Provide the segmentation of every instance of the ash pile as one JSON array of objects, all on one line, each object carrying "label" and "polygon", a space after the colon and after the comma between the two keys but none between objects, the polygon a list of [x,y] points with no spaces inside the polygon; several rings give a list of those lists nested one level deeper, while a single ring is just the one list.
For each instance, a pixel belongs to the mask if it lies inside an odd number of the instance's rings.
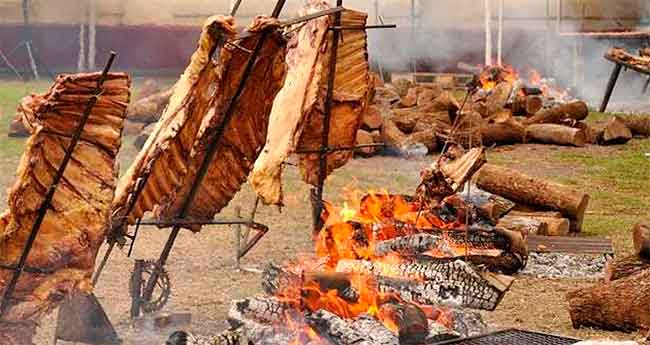
[{"label": "ash pile", "polygon": [[281,265],[269,264],[264,271],[262,281],[264,294],[233,302],[229,315],[230,328],[220,339],[236,337],[239,343],[272,344],[430,344],[454,338],[483,334],[488,329],[477,311],[495,309],[511,286],[513,278],[507,275],[518,272],[525,266],[528,253],[524,234],[496,226],[494,222],[477,211],[477,207],[458,194],[462,187],[485,162],[485,150],[476,148],[463,154],[457,150],[452,150],[422,172],[422,179],[413,196],[371,193],[337,206],[327,202],[321,215],[322,227],[315,237],[315,254]]}]

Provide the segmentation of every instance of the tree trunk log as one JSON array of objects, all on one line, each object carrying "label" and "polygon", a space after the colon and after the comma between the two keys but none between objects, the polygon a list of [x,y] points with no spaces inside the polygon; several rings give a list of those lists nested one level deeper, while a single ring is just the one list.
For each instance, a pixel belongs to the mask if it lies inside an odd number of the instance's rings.
[{"label": "tree trunk log", "polygon": [[640,273],[610,282],[569,292],[567,296],[570,314],[574,328],[584,327],[592,327],[614,331],[627,331],[646,330],[650,329],[650,270],[645,270]]},{"label": "tree trunk log", "polygon": [[[356,145],[363,145],[374,144],[374,139],[370,133],[362,129],[357,131],[356,138]],[[378,149],[377,147],[366,147],[362,148],[355,149],[355,153],[361,156],[365,157],[369,157],[376,153]]]},{"label": "tree trunk log", "polygon": [[521,233],[525,238],[529,235],[542,235],[548,232],[548,227],[547,223],[540,220],[527,217],[523,217],[513,216],[507,215],[499,220],[497,226],[504,228],[511,231],[515,231]]},{"label": "tree trunk log", "polygon": [[169,102],[169,100],[173,92],[173,87],[169,89],[152,95],[139,100],[130,105],[127,109],[127,119],[134,122],[150,123],[157,121],[160,117],[163,111]]},{"label": "tree trunk log", "polygon": [[627,127],[625,123],[620,117],[614,116],[605,124],[604,130],[600,139],[600,143],[604,145],[609,145],[624,144],[632,139],[632,134],[631,130]]},{"label": "tree trunk log", "polygon": [[640,223],[633,227],[633,239],[635,254],[642,258],[646,260],[650,260],[650,224]]},{"label": "tree trunk log", "polygon": [[533,116],[525,120],[524,124],[528,125],[537,124],[558,124],[568,119],[579,121],[583,120],[588,116],[589,112],[586,102],[577,101],[571,103],[563,104],[552,108],[539,111]]},{"label": "tree trunk log", "polygon": [[650,136],[650,117],[646,115],[631,115],[622,117],[627,127],[631,130],[633,134],[643,136]]},{"label": "tree trunk log", "polygon": [[509,82],[501,82],[494,87],[489,94],[486,99],[486,108],[488,117],[493,115],[503,110],[505,107],[510,97],[513,88],[513,84]]},{"label": "tree trunk log", "polygon": [[585,146],[587,140],[585,132],[581,129],[569,127],[563,125],[551,124],[535,124],[533,125],[529,125],[526,129],[526,138],[548,144],[567,145],[571,145],[579,147]]},{"label": "tree trunk log", "polygon": [[489,123],[484,125],[481,130],[483,144],[487,146],[494,144],[512,144],[524,142],[526,135],[526,131],[525,127],[514,119],[511,119],[502,123]]},{"label": "tree trunk log", "polygon": [[475,206],[478,210],[479,214],[487,218],[495,221],[502,217],[505,214],[512,210],[517,205],[513,202],[500,196],[480,189],[473,185],[469,194],[469,200],[467,196],[468,193],[461,193],[460,196],[467,202]]},{"label": "tree trunk log", "polygon": [[626,257],[610,260],[605,267],[605,278],[607,282],[610,282],[634,275],[646,270],[650,269],[650,261],[643,259],[636,255],[632,255]]},{"label": "tree trunk log", "polygon": [[368,106],[366,111],[362,117],[362,128],[370,132],[374,130],[377,130],[381,128],[383,122],[383,118],[379,110],[375,104]]},{"label": "tree trunk log", "polygon": [[543,101],[541,97],[537,95],[528,95],[524,96],[520,95],[515,98],[515,99],[511,106],[512,111],[513,115],[520,116],[531,116],[539,112],[543,107]]},{"label": "tree trunk log", "polygon": [[579,233],[589,200],[588,195],[565,186],[535,178],[510,169],[486,163],[476,174],[477,178],[476,183],[479,188],[504,197],[515,202],[558,211],[562,212],[565,216],[574,221],[574,225],[571,230]]}]

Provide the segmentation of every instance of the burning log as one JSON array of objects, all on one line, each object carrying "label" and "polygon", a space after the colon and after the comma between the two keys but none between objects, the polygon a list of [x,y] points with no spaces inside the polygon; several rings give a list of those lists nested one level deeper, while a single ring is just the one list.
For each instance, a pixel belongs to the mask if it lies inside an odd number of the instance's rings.
[{"label": "burning log", "polygon": [[579,233],[589,200],[589,195],[572,189],[568,187],[529,176],[507,168],[490,164],[486,164],[478,171],[476,183],[478,187],[495,194],[500,195],[518,203],[559,211],[572,221],[572,231]]},{"label": "burning log", "polygon": [[[318,334],[329,340],[332,344],[343,345],[399,345],[400,343],[397,337],[381,324],[369,316],[362,316],[361,318],[350,323],[336,315],[325,310],[320,310],[306,316],[307,323],[318,332]],[[360,319],[364,320],[359,323]]]},{"label": "burning log", "polygon": [[442,239],[440,236],[422,233],[412,235],[404,236],[378,242],[374,248],[374,255],[381,257],[393,253],[398,253],[404,255],[414,255],[421,254],[439,247],[442,243]]},{"label": "burning log", "polygon": [[380,288],[397,293],[403,298],[418,303],[430,305],[457,305],[470,308],[492,310],[496,307],[512,283],[513,279],[509,277],[476,270],[470,265],[460,260],[445,262],[415,262],[407,261],[400,263],[392,263],[376,261],[350,260],[340,260],[336,268],[337,272],[377,275]]},{"label": "burning log", "polygon": [[635,254],[644,259],[650,260],[650,225],[643,223],[638,223],[633,228],[633,239]]},{"label": "burning log", "polygon": [[293,340],[298,338],[297,330],[281,327],[289,320],[300,318],[297,307],[270,297],[254,297],[241,300],[233,301],[228,314],[228,321],[230,328],[236,330],[235,337],[228,337],[228,339],[235,341],[231,345],[247,345],[250,341],[258,345],[271,345],[288,344]]},{"label": "burning log", "polygon": [[127,109],[127,120],[140,123],[150,123],[158,121],[163,111],[167,106],[174,91],[173,87],[164,91],[158,92],[143,98],[131,104]]},{"label": "burning log", "polygon": [[540,235],[544,234],[548,232],[548,224],[545,222],[540,220],[527,217],[521,217],[509,215],[499,219],[497,226],[504,228],[511,231],[515,231],[522,234],[525,238],[529,235]]},{"label": "burning log", "polygon": [[605,278],[607,282],[610,282],[638,274],[646,270],[650,270],[650,261],[639,257],[638,255],[633,255],[625,257],[611,260],[609,260],[605,268]]},{"label": "burning log", "polygon": [[624,120],[617,116],[613,116],[605,125],[604,130],[602,134],[599,139],[599,142],[604,145],[609,145],[624,144],[632,139],[632,134],[631,130],[627,127]]},{"label": "burning log", "polygon": [[588,105],[580,100],[575,102],[559,105],[549,109],[539,111],[533,116],[524,121],[524,125],[541,124],[559,124],[567,120],[583,121],[589,114]]},{"label": "burning log", "polygon": [[644,270],[637,274],[629,276],[606,283],[572,291],[567,294],[570,315],[574,328],[585,327],[592,327],[614,331],[627,331],[646,330],[650,329],[650,270]]},{"label": "burning log", "polygon": [[535,124],[527,126],[526,130],[526,138],[544,143],[562,145],[570,145],[580,147],[585,146],[587,140],[584,130],[577,128],[568,127],[563,125],[551,124]]},{"label": "burning log", "polygon": [[650,136],[650,117],[646,116],[634,115],[631,115],[622,117],[623,121],[624,121],[626,126],[631,130],[633,134],[637,135],[646,136]]},{"label": "burning log", "polygon": [[421,344],[426,338],[429,332],[429,324],[425,313],[418,307],[413,304],[407,303],[395,303],[389,302],[381,305],[377,314],[382,323],[398,335],[399,340],[399,344],[413,344],[411,345]]}]

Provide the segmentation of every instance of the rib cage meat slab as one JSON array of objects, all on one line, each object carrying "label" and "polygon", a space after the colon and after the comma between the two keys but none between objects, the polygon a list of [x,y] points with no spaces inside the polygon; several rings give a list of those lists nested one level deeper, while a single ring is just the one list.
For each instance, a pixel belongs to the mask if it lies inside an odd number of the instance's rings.
[{"label": "rib cage meat slab", "polygon": [[[284,83],[286,74],[286,41],[280,30],[270,30],[255,63],[251,74],[235,107],[234,113],[219,142],[218,148],[200,185],[187,216],[196,219],[210,219],[232,199],[246,180],[266,140],[269,117],[274,98]],[[229,63],[220,65],[218,73],[221,77],[217,86],[213,105],[209,110],[200,127],[189,157],[187,182],[179,185],[171,193],[168,202],[162,203],[157,215],[163,219],[173,218],[181,212],[183,203],[189,194],[210,142],[215,140],[216,130],[222,123],[225,112],[242,78],[250,53],[238,47],[227,45],[220,53]],[[277,24],[275,20],[258,17],[248,30],[250,32],[259,32]],[[239,41],[237,45],[251,51],[257,44],[263,35],[255,34]]]},{"label": "rib cage meat slab", "polygon": [[[233,18],[217,16],[209,19],[204,26],[198,48],[184,74],[177,83],[169,105],[158,123],[156,128],[127,174],[121,181],[114,204],[114,220],[127,219],[127,224],[133,224],[148,211],[154,211],[158,217],[168,219],[178,216],[182,204],[188,194],[199,167],[205,156],[206,147],[214,138],[215,130],[220,124],[228,103],[235,92],[250,54],[245,50],[252,50],[261,36],[260,32],[276,25],[277,21],[259,16],[247,31],[255,34],[237,40],[236,45],[228,44],[221,50],[217,64],[209,60],[210,53],[215,49],[217,32],[235,40]],[[285,59],[286,43],[280,32],[272,31],[264,43],[250,78],[236,107],[234,115],[226,128],[217,152],[186,217],[198,219],[210,219],[230,201],[245,180],[264,142],[272,100],[283,83],[286,71]],[[130,214],[126,215],[130,198],[134,197],[139,179],[148,175],[148,179]]]},{"label": "rib cage meat slab", "polygon": [[[282,204],[281,176],[283,163],[289,155],[297,150],[319,150],[322,142],[323,118],[329,68],[329,60],[332,44],[332,34],[328,29],[333,23],[333,16],[313,20],[305,24],[292,38],[287,56],[287,61],[289,68],[286,82],[274,102],[269,125],[269,135],[263,150],[256,162],[250,181],[257,194],[267,203]],[[349,30],[343,32],[339,46],[332,113],[330,123],[329,143],[331,147],[351,146],[355,144],[356,133],[360,125],[360,118],[366,106],[369,90],[369,72],[367,50],[367,36],[365,30]],[[300,165],[303,179],[310,184],[318,184],[319,154],[301,155]],[[342,14],[342,25],[360,27],[366,24],[367,14],[346,9]],[[345,164],[352,156],[351,152],[341,151],[328,155],[327,174]],[[300,14],[304,15],[327,9],[328,5],[323,0],[311,0]]]},{"label": "rib cage meat slab", "polygon": [[[185,181],[189,156],[198,130],[211,102],[210,86],[215,87],[220,81],[216,66],[210,60],[210,52],[214,50],[217,44],[215,32],[231,38],[235,33],[233,18],[217,16],[208,19],[203,27],[197,49],[191,58],[190,63],[176,84],[168,106],[157,123],[154,130],[125,175],[120,180],[113,205],[114,226],[121,226],[126,216],[126,224],[133,224],[146,213],[167,200],[174,189]],[[141,178],[145,178],[148,175],[140,196],[136,197],[135,192]],[[224,53],[219,59],[219,64],[228,64],[230,55]],[[133,210],[127,215],[129,205],[134,202]]]},{"label": "rib cage meat slab", "polygon": [[[74,291],[87,291],[91,290],[90,279],[97,252],[105,236],[115,188],[117,171],[115,158],[120,147],[122,126],[130,96],[130,79],[125,73],[110,73],[104,85],[104,91],[93,110],[57,189],[26,263],[28,270],[20,276],[11,304],[0,323],[0,343],[9,345],[30,344],[39,317],[56,306],[58,301]],[[0,264],[15,265],[21,255],[40,206],[57,170],[99,78],[99,73],[60,75],[46,94],[29,96],[22,105],[23,121],[31,133],[17,170],[17,179],[8,194],[8,209],[0,218]],[[1,269],[0,274],[0,288],[4,289],[14,271]],[[45,273],[33,273],[35,268]]]},{"label": "rib cage meat slab", "polygon": [[[338,47],[333,103],[330,120],[329,147],[348,147],[356,144],[356,134],[361,124],[361,117],[365,110],[368,102],[370,83],[367,43],[367,35],[365,30],[343,30],[341,34],[341,40]],[[306,117],[306,124],[298,145],[299,150],[310,150],[319,149],[322,145],[324,101],[322,97]],[[300,171],[305,182],[317,186],[319,171],[319,154],[311,153],[300,156]],[[344,165],[353,155],[353,150],[331,152],[327,157],[326,171],[328,175],[334,170]],[[341,25],[345,27],[365,27],[367,19],[367,14],[350,10],[342,12]],[[324,65],[321,70],[320,94],[325,95],[327,88],[327,77],[330,73],[328,64],[330,57],[333,31],[329,31],[328,39],[324,48],[327,53],[323,56]]]}]

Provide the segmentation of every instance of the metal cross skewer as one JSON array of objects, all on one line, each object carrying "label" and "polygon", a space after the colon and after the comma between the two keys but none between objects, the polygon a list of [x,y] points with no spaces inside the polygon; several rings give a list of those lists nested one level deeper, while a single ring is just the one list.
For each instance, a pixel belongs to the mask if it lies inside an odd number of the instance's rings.
[{"label": "metal cross skewer", "polygon": [[[222,121],[219,126],[215,131],[214,138],[209,144],[206,150],[205,156],[198,170],[187,197],[184,201],[180,210],[179,218],[184,219],[189,212],[190,208],[193,203],[201,183],[206,175],[213,158],[219,148],[223,134],[231,119],[234,115],[236,103],[238,103],[250,76],[258,56],[270,32],[265,30],[258,40],[252,53],[249,57],[240,82],[224,113]],[[158,266],[164,266],[176,239],[181,229],[181,225],[175,225],[158,260]],[[148,281],[142,295],[144,301],[150,300],[157,283],[159,275],[159,271],[154,271]],[[277,18],[285,5],[286,0],[278,0],[271,16]]]},{"label": "metal cross skewer", "polygon": [[20,276],[24,270],[28,256],[33,246],[42,224],[53,199],[55,193],[70,160],[83,132],[84,128],[97,101],[103,92],[102,88],[109,71],[112,66],[117,54],[115,52],[111,52],[108,60],[97,83],[97,85],[85,108],[79,124],[76,129],[67,148],[63,159],[53,178],[52,182],[46,193],[45,197],[37,211],[37,215],[33,224],[31,231],[13,275],[5,290],[0,308],[0,319],[11,303],[11,298],[14,292]]}]

